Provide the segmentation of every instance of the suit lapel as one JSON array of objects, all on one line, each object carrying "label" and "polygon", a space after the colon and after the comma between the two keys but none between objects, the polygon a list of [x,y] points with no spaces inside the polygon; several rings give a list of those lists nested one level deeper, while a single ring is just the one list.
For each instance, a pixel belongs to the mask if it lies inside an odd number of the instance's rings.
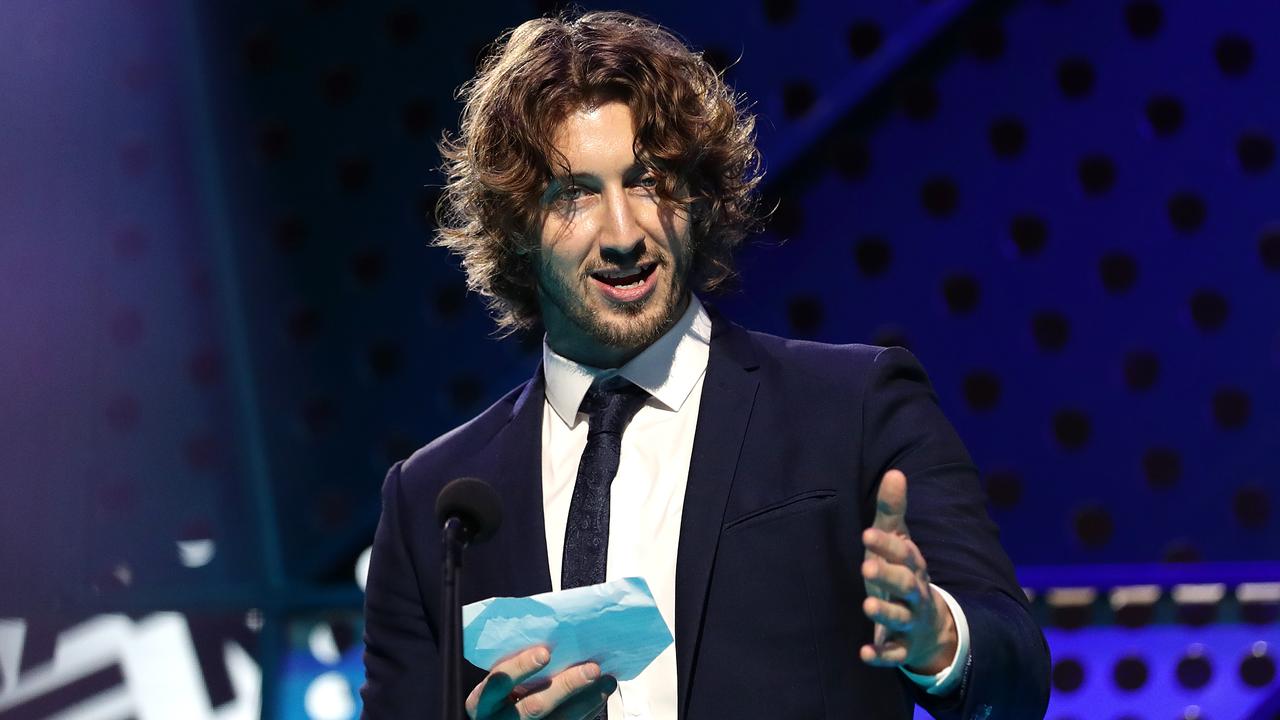
[{"label": "suit lapel", "polygon": [[677,662],[679,718],[684,718],[687,711],[688,697],[712,569],[726,505],[755,398],[758,380],[752,371],[757,367],[748,337],[744,331],[712,312],[713,325],[709,360],[701,398],[681,522],[676,569],[675,606],[675,638]]},{"label": "suit lapel", "polygon": [[542,455],[541,438],[544,396],[544,376],[540,365],[537,371],[514,404],[510,419],[494,446],[501,449],[497,477],[504,503],[504,524],[508,526],[498,534],[507,564],[507,577],[512,596],[526,596],[551,591],[543,509],[541,462]]}]

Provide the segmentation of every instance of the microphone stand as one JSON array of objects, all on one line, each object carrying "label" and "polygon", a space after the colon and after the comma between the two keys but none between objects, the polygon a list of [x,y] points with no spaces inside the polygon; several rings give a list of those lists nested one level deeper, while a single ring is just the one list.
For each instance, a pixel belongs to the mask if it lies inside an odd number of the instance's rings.
[{"label": "microphone stand", "polygon": [[442,617],[443,689],[443,719],[448,720],[465,720],[461,678],[462,632],[460,592],[460,581],[462,562],[462,553],[470,537],[459,517],[453,516],[447,519],[442,528],[443,560]]}]

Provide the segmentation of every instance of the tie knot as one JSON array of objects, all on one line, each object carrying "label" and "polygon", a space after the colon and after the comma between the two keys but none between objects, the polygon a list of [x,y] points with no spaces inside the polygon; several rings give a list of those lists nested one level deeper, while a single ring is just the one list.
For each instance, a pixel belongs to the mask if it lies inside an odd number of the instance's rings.
[{"label": "tie knot", "polygon": [[603,386],[592,386],[585,395],[580,410],[589,415],[589,434],[611,433],[620,435],[627,424],[643,405],[648,396],[646,391],[629,382],[625,381],[617,384],[607,383]]}]

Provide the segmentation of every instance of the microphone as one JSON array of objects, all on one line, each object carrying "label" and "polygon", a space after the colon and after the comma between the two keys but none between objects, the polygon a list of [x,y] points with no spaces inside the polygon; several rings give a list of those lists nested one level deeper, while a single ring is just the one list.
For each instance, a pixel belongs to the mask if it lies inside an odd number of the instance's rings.
[{"label": "microphone", "polygon": [[443,561],[441,658],[443,669],[443,719],[448,720],[461,720],[465,719],[461,681],[462,637],[460,583],[463,550],[472,542],[479,543],[491,538],[500,527],[502,518],[501,501],[497,491],[485,481],[470,476],[449,481],[436,498],[436,516],[442,528]]},{"label": "microphone", "polygon": [[450,518],[458,518],[467,542],[482,542],[492,537],[501,524],[502,518],[501,500],[496,490],[485,481],[470,476],[453,480],[444,486],[437,497],[435,508],[438,521],[443,528]]}]

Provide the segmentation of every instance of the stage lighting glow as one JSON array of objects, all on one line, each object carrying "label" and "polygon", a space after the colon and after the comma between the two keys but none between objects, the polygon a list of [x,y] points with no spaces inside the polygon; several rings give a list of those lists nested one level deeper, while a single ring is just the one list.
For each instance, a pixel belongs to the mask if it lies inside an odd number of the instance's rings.
[{"label": "stage lighting glow", "polygon": [[355,706],[350,685],[344,675],[334,670],[316,677],[309,686],[305,695],[304,706],[310,720],[349,720],[355,713]]},{"label": "stage lighting glow", "polygon": [[1243,602],[1280,602],[1280,583],[1242,583],[1236,590],[1238,601]]},{"label": "stage lighting glow", "polygon": [[181,540],[176,542],[178,552],[181,563],[188,568],[198,568],[208,564],[216,554],[216,545],[214,540],[207,539]]},{"label": "stage lighting glow", "polygon": [[1110,602],[1113,609],[1118,609],[1132,604],[1145,605],[1153,604],[1159,600],[1161,589],[1159,585],[1137,585],[1117,587],[1110,592]]},{"label": "stage lighting glow", "polygon": [[1187,584],[1175,585],[1172,592],[1174,601],[1179,604],[1214,604],[1222,600],[1226,592],[1226,585],[1218,583],[1210,584]]},{"label": "stage lighting glow", "polygon": [[362,592],[365,591],[372,547],[368,547],[359,556],[355,564],[355,579],[358,586]]},{"label": "stage lighting glow", "polygon": [[335,665],[341,660],[341,653],[339,649],[331,627],[327,623],[319,622],[314,624],[308,636],[308,646],[313,656],[322,663],[328,665]]},{"label": "stage lighting glow", "polygon": [[1078,587],[1076,588],[1053,588],[1047,591],[1046,600],[1050,606],[1061,607],[1074,607],[1092,604],[1097,596],[1097,591],[1090,587]]}]

